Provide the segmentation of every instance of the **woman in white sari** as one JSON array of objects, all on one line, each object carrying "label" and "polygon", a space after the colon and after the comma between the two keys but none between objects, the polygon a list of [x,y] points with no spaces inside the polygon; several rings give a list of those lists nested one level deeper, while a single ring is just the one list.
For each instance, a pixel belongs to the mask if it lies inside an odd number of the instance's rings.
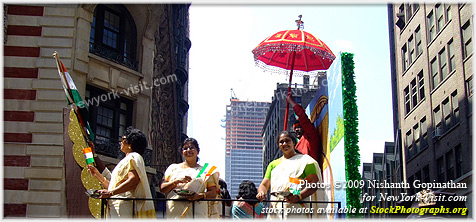
[{"label": "woman in white sari", "polygon": [[[181,147],[182,155],[185,161],[178,164],[171,164],[164,173],[164,177],[161,186],[161,192],[167,193],[167,199],[186,199],[189,201],[167,201],[167,218],[219,218],[219,201],[199,201],[203,199],[217,199],[219,187],[219,174],[215,167],[207,163],[202,166],[197,163],[200,149],[196,140],[192,138],[186,138]],[[184,195],[179,191],[186,192]]]},{"label": "woman in white sari", "polygon": [[325,196],[320,196],[319,200],[316,193],[317,189],[298,185],[303,184],[305,179],[308,183],[317,183],[322,181],[321,171],[317,162],[311,156],[299,154],[295,149],[296,139],[292,134],[287,131],[283,131],[278,138],[279,149],[284,153],[282,157],[271,162],[268,166],[264,177],[258,189],[258,194],[255,196],[261,201],[267,199],[267,193],[270,189],[271,195],[271,200],[285,200],[287,203],[275,202],[271,202],[269,211],[267,209],[268,218],[299,218],[303,218],[316,217],[317,208],[316,204],[298,203],[300,201],[325,201]]},{"label": "woman in white sari", "polygon": [[[87,166],[90,173],[101,182],[102,186],[108,189],[99,190],[100,198],[144,198],[151,199],[152,197],[145,169],[144,161],[142,156],[147,146],[147,140],[144,133],[139,130],[129,126],[124,133],[121,143],[121,150],[126,156],[119,162],[111,173],[104,165],[95,153],[94,144],[89,142],[94,154],[94,158],[97,164],[98,169],[91,165]],[[122,200],[112,199],[108,201],[109,209],[107,213],[107,217],[116,218],[156,218],[154,203],[152,200],[146,201],[135,201],[135,207],[133,210],[133,201],[127,200]]]}]

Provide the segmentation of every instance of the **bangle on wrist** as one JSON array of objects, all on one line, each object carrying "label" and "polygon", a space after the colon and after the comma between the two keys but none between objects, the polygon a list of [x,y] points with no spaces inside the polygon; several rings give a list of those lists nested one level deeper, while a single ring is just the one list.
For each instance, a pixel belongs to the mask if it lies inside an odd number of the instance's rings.
[{"label": "bangle on wrist", "polygon": [[298,196],[300,201],[301,199],[302,201],[302,195],[300,194]]},{"label": "bangle on wrist", "polygon": [[204,193],[200,193],[203,194],[203,198],[201,199],[205,199],[206,198],[206,194]]},{"label": "bangle on wrist", "polygon": [[114,191],[112,189],[111,191],[111,196],[115,195],[114,194]]}]

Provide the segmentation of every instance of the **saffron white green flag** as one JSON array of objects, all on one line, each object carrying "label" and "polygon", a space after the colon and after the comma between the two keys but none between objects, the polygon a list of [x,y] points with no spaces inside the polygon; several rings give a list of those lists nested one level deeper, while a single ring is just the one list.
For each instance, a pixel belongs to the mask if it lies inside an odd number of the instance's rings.
[{"label": "saffron white green flag", "polygon": [[206,162],[197,176],[197,178],[201,177],[202,176],[208,177],[214,173],[217,167],[207,163]]},{"label": "saffron white green flag", "polygon": [[56,62],[60,78],[69,104],[74,104],[76,113],[79,121],[82,127],[87,135],[83,135],[87,137],[92,141],[94,141],[94,135],[90,127],[88,122],[89,114],[88,110],[85,104],[70,75],[64,66],[62,62],[56,52],[52,55],[56,58]]},{"label": "saffron white green flag", "polygon": [[87,147],[89,148],[84,148],[83,151],[85,157],[86,165],[87,165],[94,162],[94,159],[91,147]]}]

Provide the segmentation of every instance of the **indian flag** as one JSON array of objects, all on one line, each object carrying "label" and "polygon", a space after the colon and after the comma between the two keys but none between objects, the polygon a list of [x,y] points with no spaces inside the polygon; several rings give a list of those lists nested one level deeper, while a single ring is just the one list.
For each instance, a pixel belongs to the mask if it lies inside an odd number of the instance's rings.
[{"label": "indian flag", "polygon": [[85,160],[87,165],[94,162],[94,159],[91,147],[87,147],[89,148],[84,148],[83,151],[85,158]]},{"label": "indian flag", "polygon": [[214,173],[217,167],[207,163],[206,162],[197,176],[197,178],[201,177],[202,176],[208,177]]},{"label": "indian flag", "polygon": [[88,110],[85,104],[70,75],[64,66],[62,62],[56,52],[52,55],[56,58],[56,62],[60,78],[69,104],[74,104],[76,113],[79,121],[84,130],[87,135],[83,136],[88,136],[90,140],[94,141],[94,135],[92,132],[88,122],[89,114]]}]

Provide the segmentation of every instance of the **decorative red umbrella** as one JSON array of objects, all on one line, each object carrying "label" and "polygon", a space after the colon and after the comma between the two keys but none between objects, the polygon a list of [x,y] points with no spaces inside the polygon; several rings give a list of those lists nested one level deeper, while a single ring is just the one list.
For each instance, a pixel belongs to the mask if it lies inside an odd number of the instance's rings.
[{"label": "decorative red umbrella", "polygon": [[[288,30],[280,31],[267,38],[256,47],[252,51],[256,65],[267,71],[286,74],[290,71],[288,90],[288,94],[290,93],[293,73],[301,76],[304,74],[317,74],[317,70],[327,70],[335,58],[335,56],[326,44],[318,38],[311,34],[302,30],[304,21],[301,21],[301,14],[296,22],[298,26],[298,30]],[[289,103],[286,106],[284,129],[285,131],[287,126]]]}]

